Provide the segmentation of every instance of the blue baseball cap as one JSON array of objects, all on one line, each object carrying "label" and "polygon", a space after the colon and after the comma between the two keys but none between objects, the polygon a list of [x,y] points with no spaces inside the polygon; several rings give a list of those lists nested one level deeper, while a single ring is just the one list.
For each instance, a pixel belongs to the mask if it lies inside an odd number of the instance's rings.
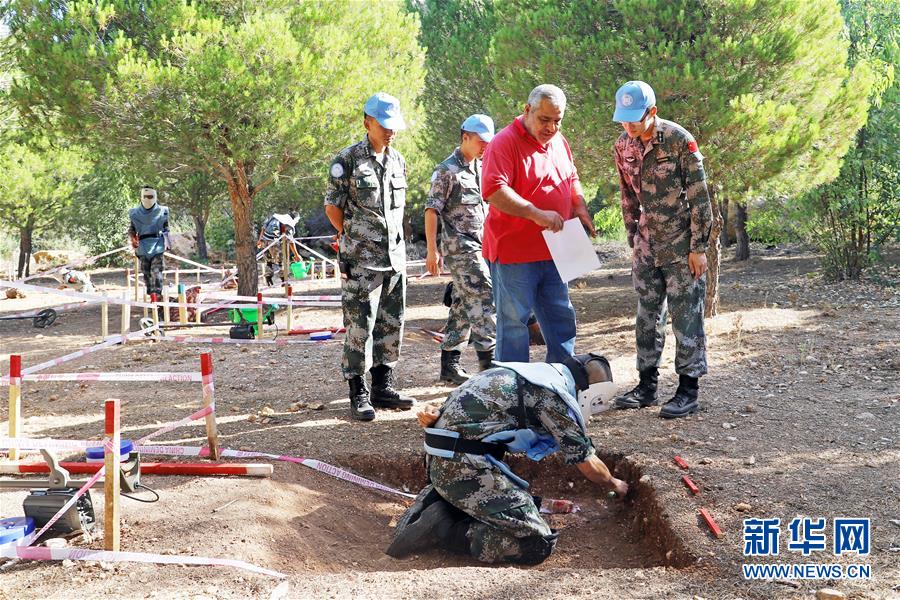
[{"label": "blue baseball cap", "polygon": [[637,122],[642,119],[647,109],[657,105],[654,91],[648,84],[642,81],[629,81],[618,89],[615,98],[615,109],[612,121],[621,122]]},{"label": "blue baseball cap", "polygon": [[396,131],[405,129],[406,125],[400,110],[400,103],[398,99],[390,95],[383,92],[379,92],[369,97],[365,104],[364,109],[365,114],[374,117],[384,128]]},{"label": "blue baseball cap", "polygon": [[485,142],[490,142],[494,136],[494,122],[489,116],[481,114],[473,114],[464,121],[461,126],[461,130],[467,132],[475,133]]}]

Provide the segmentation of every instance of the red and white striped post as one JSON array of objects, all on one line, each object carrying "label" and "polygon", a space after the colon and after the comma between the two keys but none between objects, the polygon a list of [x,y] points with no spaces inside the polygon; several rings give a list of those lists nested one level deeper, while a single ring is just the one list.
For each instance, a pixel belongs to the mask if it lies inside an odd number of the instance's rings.
[{"label": "red and white striped post", "polygon": [[257,310],[258,314],[257,319],[257,338],[262,340],[263,336],[263,298],[262,293],[257,292]]},{"label": "red and white striped post", "polygon": [[[9,374],[9,398],[8,421],[8,434],[10,438],[17,438],[20,430],[21,378],[22,374],[21,361],[21,355],[10,355]],[[9,458],[12,460],[19,460],[19,451],[16,447],[9,450]]]},{"label": "red and white striped post", "polygon": [[292,315],[293,311],[292,296],[292,287],[289,283],[286,287],[286,296],[288,300],[287,313],[287,331],[290,332],[292,328]]},{"label": "red and white striped post", "polygon": [[213,406],[213,410],[205,416],[208,443],[211,460],[219,460],[219,449],[215,416],[214,395],[213,366],[211,355],[208,351],[200,354],[203,397],[203,407]]},{"label": "red and white striped post", "polygon": [[105,438],[104,443],[105,469],[104,492],[105,507],[104,514],[104,549],[108,551],[120,551],[120,507],[119,503],[120,487],[120,454],[121,450],[120,431],[120,401],[116,399],[106,399],[105,404]]}]

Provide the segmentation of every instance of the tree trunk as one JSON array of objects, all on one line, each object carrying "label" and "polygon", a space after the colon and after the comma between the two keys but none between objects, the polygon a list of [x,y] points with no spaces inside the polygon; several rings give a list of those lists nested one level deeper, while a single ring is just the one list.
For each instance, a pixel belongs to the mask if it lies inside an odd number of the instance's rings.
[{"label": "tree trunk", "polygon": [[33,226],[29,220],[25,227],[20,229],[20,242],[18,266],[18,278],[26,277],[30,276],[30,261],[32,252]]},{"label": "tree trunk", "polygon": [[255,296],[258,290],[258,268],[256,260],[255,238],[252,223],[252,200],[246,175],[241,171],[239,166],[237,176],[227,181],[234,221],[236,264],[238,272],[238,295]]},{"label": "tree trunk", "polygon": [[194,215],[193,217],[195,225],[195,229],[197,249],[198,258],[202,262],[208,261],[207,245],[205,238],[205,229],[207,218],[201,215]]},{"label": "tree trunk", "polygon": [[708,318],[714,316],[718,313],[718,291],[720,248],[719,241],[723,224],[723,220],[715,199],[715,191],[711,186],[709,191],[712,198],[711,206],[713,219],[707,252],[708,269],[707,274],[707,284],[704,315]]},{"label": "tree trunk", "polygon": [[729,234],[729,200],[725,197],[720,204],[720,214],[722,215],[723,223],[720,236],[720,243],[722,247],[728,247],[734,242]]},{"label": "tree trunk", "polygon": [[735,204],[735,216],[734,227],[736,235],[736,244],[735,259],[739,261],[744,261],[748,260],[750,256],[749,237],[746,230],[747,214],[747,209],[745,204],[739,202]]}]

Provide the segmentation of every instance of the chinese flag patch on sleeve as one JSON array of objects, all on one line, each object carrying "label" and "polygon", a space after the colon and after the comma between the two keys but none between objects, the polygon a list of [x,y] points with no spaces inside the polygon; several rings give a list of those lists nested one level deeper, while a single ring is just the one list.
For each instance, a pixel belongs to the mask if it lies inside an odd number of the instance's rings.
[{"label": "chinese flag patch on sleeve", "polygon": [[688,142],[687,147],[688,150],[693,153],[698,151],[698,145],[696,141],[692,140]]}]

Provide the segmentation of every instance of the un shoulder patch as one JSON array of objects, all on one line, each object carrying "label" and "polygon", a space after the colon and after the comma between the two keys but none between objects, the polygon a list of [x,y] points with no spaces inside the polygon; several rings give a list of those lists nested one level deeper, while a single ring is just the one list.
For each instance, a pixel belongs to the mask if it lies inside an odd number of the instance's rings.
[{"label": "un shoulder patch", "polygon": [[338,162],[336,162],[331,165],[330,172],[331,177],[335,178],[339,178],[343,176],[344,172],[344,167]]},{"label": "un shoulder patch", "polygon": [[430,182],[433,183],[437,180],[438,176],[438,172],[436,171],[434,171],[431,177]]}]

